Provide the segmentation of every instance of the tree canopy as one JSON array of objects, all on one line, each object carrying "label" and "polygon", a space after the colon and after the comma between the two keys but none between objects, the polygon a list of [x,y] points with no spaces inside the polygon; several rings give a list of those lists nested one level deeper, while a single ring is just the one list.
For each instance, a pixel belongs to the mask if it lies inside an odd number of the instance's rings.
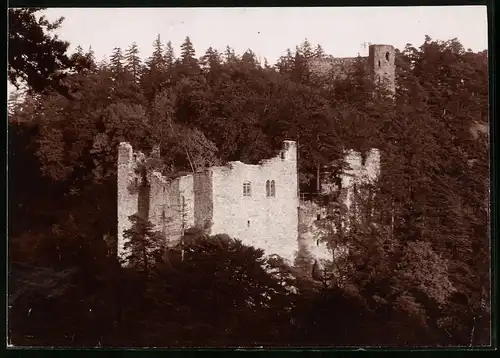
[{"label": "tree canopy", "polygon": [[8,12],[9,27],[8,40],[8,80],[17,87],[22,83],[26,83],[30,90],[39,93],[54,90],[68,98],[72,97],[63,81],[68,72],[79,68],[88,66],[88,58],[81,56],[68,56],[67,51],[70,43],[59,39],[57,35],[51,33],[60,27],[64,19],[62,17],[53,22],[48,21],[43,14],[39,16],[39,12],[45,8],[10,8]]}]

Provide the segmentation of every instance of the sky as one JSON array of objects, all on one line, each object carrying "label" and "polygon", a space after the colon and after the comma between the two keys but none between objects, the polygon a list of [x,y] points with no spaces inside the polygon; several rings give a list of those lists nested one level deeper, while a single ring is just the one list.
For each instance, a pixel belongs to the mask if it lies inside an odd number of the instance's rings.
[{"label": "sky", "polygon": [[228,44],[240,54],[250,49],[263,61],[265,57],[272,65],[285,53],[287,48],[293,49],[307,38],[314,46],[320,44],[327,54],[339,57],[367,56],[368,48],[365,44],[390,44],[401,50],[408,43],[418,46],[423,43],[426,35],[439,40],[458,38],[465,48],[481,51],[487,48],[487,6],[435,6],[431,7],[323,7],[289,8],[50,8],[44,13],[50,21],[65,16],[63,24],[56,32],[60,38],[70,42],[70,54],[79,45],[86,50],[91,45],[98,61],[110,55],[114,47],[127,48],[132,42],[136,42],[144,59],[151,55],[153,42],[159,33],[162,42],[171,41],[178,56],[184,37],[189,36],[195,48],[197,57],[201,57],[209,46],[222,51]]}]

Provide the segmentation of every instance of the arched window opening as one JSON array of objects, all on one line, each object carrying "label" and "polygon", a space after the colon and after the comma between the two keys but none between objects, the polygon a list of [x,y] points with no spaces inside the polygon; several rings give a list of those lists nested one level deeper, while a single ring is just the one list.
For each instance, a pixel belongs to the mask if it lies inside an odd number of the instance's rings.
[{"label": "arched window opening", "polygon": [[285,158],[285,152],[283,151],[281,152],[280,153],[280,157],[283,161]]},{"label": "arched window opening", "polygon": [[385,57],[388,62],[390,58],[390,56],[389,52],[386,52]]},{"label": "arched window opening", "polygon": [[266,182],[266,197],[269,197],[271,195],[271,191],[270,182],[268,179]]},{"label": "arched window opening", "polygon": [[271,197],[275,197],[275,181],[273,180],[271,181],[270,190],[270,195]]},{"label": "arched window opening", "polygon": [[243,196],[251,196],[251,183],[247,181],[243,183]]}]

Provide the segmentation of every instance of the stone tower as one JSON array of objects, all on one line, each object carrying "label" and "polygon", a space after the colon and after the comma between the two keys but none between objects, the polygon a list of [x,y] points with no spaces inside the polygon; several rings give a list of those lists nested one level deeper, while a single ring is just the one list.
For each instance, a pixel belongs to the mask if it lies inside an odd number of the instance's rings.
[{"label": "stone tower", "polygon": [[395,93],[395,50],[393,46],[389,45],[370,45],[369,50],[369,65],[373,72],[373,79],[375,84],[385,84],[390,92]]}]

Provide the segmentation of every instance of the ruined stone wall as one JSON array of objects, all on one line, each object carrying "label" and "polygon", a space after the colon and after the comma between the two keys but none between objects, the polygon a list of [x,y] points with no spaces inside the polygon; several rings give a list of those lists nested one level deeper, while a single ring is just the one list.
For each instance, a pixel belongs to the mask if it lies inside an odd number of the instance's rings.
[{"label": "ruined stone wall", "polygon": [[162,232],[168,244],[174,244],[179,241],[182,234],[182,228],[186,229],[194,225],[194,202],[193,179],[193,175],[187,175],[176,178],[172,180],[168,180],[157,172],[153,172],[150,176],[150,200],[149,221],[155,225],[157,230]]},{"label": "ruined stone wall", "polygon": [[132,146],[127,143],[120,143],[118,150],[117,177],[117,214],[118,218],[117,227],[117,253],[119,257],[124,258],[126,253],[123,247],[124,243],[123,232],[131,226],[129,216],[136,214],[138,210],[139,191],[141,183],[141,178],[135,172],[137,158],[134,155]]},{"label": "ruined stone wall", "polygon": [[357,60],[361,60],[363,62],[366,71],[370,71],[370,61],[368,57],[359,57],[361,58],[354,57],[340,58],[328,57],[321,59],[313,59],[310,61],[311,71],[316,74],[320,76],[327,76],[333,79],[342,79],[346,77],[348,73],[352,70]]},{"label": "ruined stone wall", "polygon": [[193,214],[194,226],[198,228],[211,228],[213,220],[213,195],[212,170],[206,170],[204,171],[195,173],[193,180],[194,202],[194,210]]},{"label": "ruined stone wall", "polygon": [[[123,258],[125,254],[123,247],[124,243],[123,232],[131,227],[129,216],[138,213],[155,225],[155,230],[162,232],[167,244],[172,245],[179,241],[183,227],[188,228],[194,226],[194,202],[193,175],[187,175],[173,179],[168,179],[158,172],[147,173],[145,183],[143,177],[137,170],[139,164],[145,160],[145,156],[141,152],[134,153],[133,148],[127,143],[121,143],[119,149],[117,178],[118,182],[117,204],[118,216],[118,254]],[[184,198],[184,207],[181,205]]]},{"label": "ruined stone wall", "polygon": [[[148,218],[164,236],[168,244],[175,244],[181,237],[183,228],[195,227],[207,229],[211,235],[224,234],[242,240],[245,244],[264,249],[268,255],[277,254],[292,262],[299,253],[308,260],[314,259],[328,260],[334,257],[324,242],[319,241],[323,234],[322,230],[318,224],[318,218],[323,219],[330,214],[330,208],[322,207],[316,202],[302,202],[299,206],[298,193],[297,152],[296,142],[285,140],[283,149],[277,157],[262,161],[259,165],[251,165],[238,162],[232,162],[225,166],[213,167],[204,171],[169,180],[156,171],[147,176],[147,187],[149,195],[148,208]],[[118,251],[123,254],[123,233],[131,224],[128,217],[138,212],[140,191],[143,185],[141,175],[135,172],[138,165],[144,159],[141,153],[134,154],[131,145],[122,142],[119,149],[118,168]],[[379,177],[380,165],[380,155],[377,149],[372,149],[363,159],[361,153],[350,150],[346,154],[347,168],[341,176],[342,194],[338,200],[349,210],[352,201],[354,184],[370,182]],[[275,181],[275,196],[267,196],[266,181]],[[333,183],[322,183],[323,194],[335,189]],[[247,196],[243,195],[243,185],[247,181],[250,185],[251,194]]]},{"label": "ruined stone wall", "polygon": [[312,59],[309,63],[312,72],[319,76],[326,76],[333,79],[337,78],[341,79],[346,77],[347,73],[351,71],[356,61],[361,60],[364,65],[365,69],[371,76],[375,84],[384,84],[391,92],[395,93],[395,50],[393,46],[389,45],[369,45],[369,57],[357,57],[339,58],[329,57],[321,59]]},{"label": "ruined stone wall", "polygon": [[326,217],[326,208],[320,206],[316,203],[312,201],[304,201],[300,203],[299,212],[299,232],[298,238],[299,254],[309,261],[314,259],[321,260],[332,260],[332,255],[325,243],[319,241],[324,234],[319,225],[317,225],[319,219]]},{"label": "ruined stone wall", "polygon": [[194,192],[194,175],[186,175],[178,178],[179,182],[180,206],[184,229],[194,227],[195,223],[194,218],[194,207],[195,203]]},{"label": "ruined stone wall", "polygon": [[[364,161],[361,153],[353,150],[348,150],[345,155],[344,159],[348,166],[344,170],[341,176],[342,195],[340,195],[341,202],[349,209],[351,205],[352,201],[354,185],[372,183],[380,176],[380,151],[374,148],[367,152]],[[322,194],[328,194],[338,190],[337,184],[331,182],[326,179],[322,179],[321,186]]]},{"label": "ruined stone wall", "polygon": [[170,184],[165,177],[158,172],[153,172],[149,177],[149,194],[150,192],[149,201],[149,213],[148,220],[156,226],[156,230],[161,231],[164,237],[167,237],[168,229],[167,231],[166,221],[164,220],[166,213],[167,198],[166,192],[167,188]]},{"label": "ruined stone wall", "polygon": [[[277,157],[264,161],[258,165],[251,165],[238,162],[231,162],[227,166],[211,168],[213,183],[213,219],[212,234],[227,234],[232,237],[242,240],[243,243],[264,249],[267,254],[277,254],[293,262],[297,251],[298,220],[297,165],[297,152],[296,143],[292,141],[285,141],[282,152]],[[275,197],[266,195],[266,180],[275,181]],[[250,182],[251,196],[243,196],[243,186],[244,182]]]},{"label": "ruined stone wall", "polygon": [[[323,240],[336,232],[333,222],[334,218],[329,214],[327,208],[312,201],[304,201],[300,203],[299,212],[299,231],[298,244],[299,250],[296,262],[299,267],[310,269],[313,260],[317,260],[320,265],[324,267],[329,263],[334,262],[348,253],[348,247],[344,244],[333,247],[331,241],[329,246],[325,240]],[[329,228],[324,227],[329,225]]]},{"label": "ruined stone wall", "polygon": [[[318,241],[325,233],[318,221],[327,218],[327,220],[332,220],[341,213],[348,216],[354,209],[352,205],[354,198],[354,190],[355,184],[358,185],[371,183],[379,177],[380,173],[380,152],[376,149],[371,149],[366,155],[364,162],[361,153],[351,150],[347,151],[345,155],[345,160],[349,166],[340,174],[342,188],[339,193],[337,183],[326,181],[321,182],[322,194],[338,193],[337,199],[337,203],[330,203],[328,207],[324,206],[312,201],[301,201],[299,211],[299,253],[302,257],[311,260],[316,259],[320,261],[325,260],[331,260],[345,250],[339,247],[334,253],[327,247],[326,243]],[[332,207],[337,207],[342,208],[339,212],[331,211]],[[344,222],[341,227],[348,230],[348,223]]]},{"label": "ruined stone wall", "polygon": [[168,245],[173,245],[179,242],[182,232],[182,214],[180,196],[179,177],[170,182],[166,189],[165,193],[166,197],[165,213],[166,221],[165,225],[167,234],[166,237]]}]

